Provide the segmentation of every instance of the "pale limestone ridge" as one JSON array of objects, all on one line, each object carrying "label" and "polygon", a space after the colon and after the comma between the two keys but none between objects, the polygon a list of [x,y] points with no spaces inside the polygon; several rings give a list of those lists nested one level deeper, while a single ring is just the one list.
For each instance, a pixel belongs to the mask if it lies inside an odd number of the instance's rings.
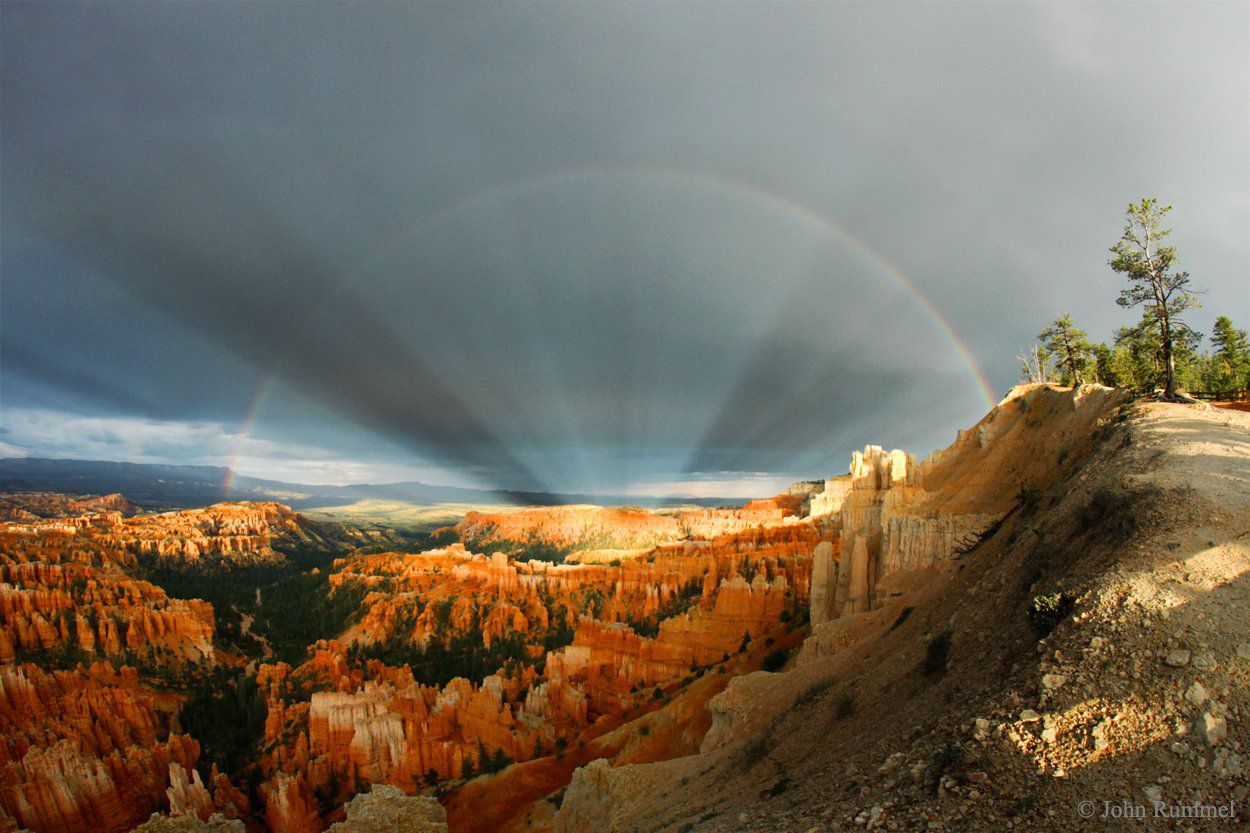
[{"label": "pale limestone ridge", "polygon": [[853,454],[848,475],[828,480],[824,491],[812,497],[811,514],[826,516],[841,545],[817,548],[813,570],[811,616],[814,627],[843,616],[878,608],[890,589],[883,583],[893,575],[929,569],[947,561],[962,543],[970,543],[1012,509],[1022,488],[1054,476],[1055,469],[1082,443],[1087,442],[1092,427],[1123,399],[1120,392],[1094,385],[1071,390],[1040,385],[1019,385],[973,429],[960,432],[952,447],[935,452],[920,465],[907,453],[871,445]]},{"label": "pale limestone ridge", "polygon": [[555,818],[555,833],[615,833],[617,828],[615,821],[619,809],[614,801],[613,783],[621,780],[629,767],[612,768],[607,759],[600,758],[576,770],[565,792],[564,799]]},{"label": "pale limestone ridge", "polygon": [[214,814],[205,821],[193,816],[182,816],[170,817],[155,815],[146,822],[132,829],[131,833],[245,833],[244,823],[236,819],[227,819],[219,814]]},{"label": "pale limestone ridge", "polygon": [[358,795],[344,806],[347,816],[346,820],[330,826],[326,833],[447,833],[446,811],[434,798],[427,796],[409,796],[397,787],[376,783],[369,792]]}]

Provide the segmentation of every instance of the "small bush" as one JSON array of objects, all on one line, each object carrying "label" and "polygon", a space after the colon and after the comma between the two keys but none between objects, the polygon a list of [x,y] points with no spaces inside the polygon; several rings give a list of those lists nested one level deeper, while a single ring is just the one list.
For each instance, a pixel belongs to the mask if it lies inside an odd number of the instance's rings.
[{"label": "small bush", "polygon": [[1035,486],[1021,483],[1017,497],[1018,503],[1025,512],[1030,512],[1037,507],[1041,498],[1041,490]]},{"label": "small bush", "polygon": [[904,623],[914,611],[915,608],[911,606],[905,606],[889,629],[889,632],[892,632]]},{"label": "small bush", "polygon": [[748,770],[756,763],[766,758],[772,750],[771,729],[766,729],[753,736],[742,748],[741,754]]},{"label": "small bush", "polygon": [[783,776],[770,787],[761,793],[761,797],[774,798],[784,793],[789,789],[791,782],[788,777]]},{"label": "small bush", "polygon": [[949,629],[938,634],[930,640],[926,649],[926,655],[922,665],[925,674],[932,675],[945,671],[948,663],[953,633]]},{"label": "small bush", "polygon": [[779,671],[785,664],[788,658],[788,651],[780,648],[774,650],[765,656],[762,665],[762,669],[766,671],[773,672]]},{"label": "small bush", "polygon": [[1097,530],[1101,536],[1123,541],[1136,531],[1139,521],[1138,514],[1144,500],[1149,500],[1150,494],[1130,493],[1119,480],[1111,480],[1095,489],[1088,502],[1081,510],[1079,517],[1085,531]]},{"label": "small bush", "polygon": [[1034,596],[1030,603],[1028,610],[1028,615],[1030,623],[1040,638],[1049,635],[1061,621],[1070,615],[1076,601],[1070,596],[1062,591],[1049,594]]},{"label": "small bush", "polygon": [[940,783],[941,778],[961,763],[964,758],[964,749],[958,744],[950,741],[933,758],[930,769],[934,782]]},{"label": "small bush", "polygon": [[1071,447],[1066,444],[1060,448],[1057,453],[1057,461],[1058,465],[1062,465],[1070,455],[1071,451]]},{"label": "small bush", "polygon": [[797,698],[796,703],[797,706],[805,706],[810,704],[823,697],[826,692],[836,685],[837,681],[834,679],[819,681],[812,685]]},{"label": "small bush", "polygon": [[846,689],[841,692],[836,699],[834,705],[833,713],[836,720],[843,720],[852,717],[856,712],[856,698],[854,693],[851,689]]}]

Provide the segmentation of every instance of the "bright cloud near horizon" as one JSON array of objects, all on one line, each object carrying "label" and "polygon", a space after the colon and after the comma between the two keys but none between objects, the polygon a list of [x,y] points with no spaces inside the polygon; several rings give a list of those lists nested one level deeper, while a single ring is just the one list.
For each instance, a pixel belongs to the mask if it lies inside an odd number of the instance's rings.
[{"label": "bright cloud near horizon", "polygon": [[0,453],[227,466],[252,476],[308,483],[414,480],[452,485],[626,494],[765,495],[785,483],[843,472],[850,451],[871,442],[923,454],[946,445],[1019,377],[1015,357],[1052,318],[1068,312],[1099,341],[1137,316],[1114,305],[1118,281],[1105,264],[1128,201],[1154,195],[1169,203],[1180,264],[1207,293],[1190,322],[1205,332],[1219,313],[1250,325],[1250,8],[1243,4],[315,4],[0,4],[0,217]]}]

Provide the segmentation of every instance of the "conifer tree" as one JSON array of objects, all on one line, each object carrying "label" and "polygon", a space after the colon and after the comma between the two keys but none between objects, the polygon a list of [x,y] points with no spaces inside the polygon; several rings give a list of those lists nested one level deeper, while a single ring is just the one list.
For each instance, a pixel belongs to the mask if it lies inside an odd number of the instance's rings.
[{"label": "conifer tree", "polygon": [[1175,343],[1179,336],[1194,332],[1179,319],[1185,310],[1199,306],[1195,290],[1191,289],[1189,273],[1173,271],[1176,254],[1175,249],[1161,242],[1172,233],[1161,224],[1172,207],[1161,205],[1157,199],[1143,198],[1139,204],[1130,203],[1126,212],[1126,224],[1121,238],[1110,250],[1114,256],[1110,261],[1111,269],[1125,276],[1129,285],[1121,291],[1116,303],[1127,308],[1144,306],[1144,323],[1149,326],[1150,337],[1158,344],[1161,354],[1165,398],[1176,398],[1176,368]]},{"label": "conifer tree", "polygon": [[1077,386],[1083,383],[1083,371],[1091,355],[1093,348],[1086,338],[1086,333],[1075,326],[1069,313],[1065,314],[1056,320],[1048,327],[1038,334],[1038,340],[1045,346],[1047,353],[1055,357],[1060,375],[1060,381],[1064,384]]},{"label": "conifer tree", "polygon": [[1250,343],[1247,339],[1246,331],[1236,329],[1228,316],[1218,316],[1214,325],[1211,340],[1215,349],[1214,358],[1218,365],[1218,372],[1224,390],[1231,390],[1250,381]]}]

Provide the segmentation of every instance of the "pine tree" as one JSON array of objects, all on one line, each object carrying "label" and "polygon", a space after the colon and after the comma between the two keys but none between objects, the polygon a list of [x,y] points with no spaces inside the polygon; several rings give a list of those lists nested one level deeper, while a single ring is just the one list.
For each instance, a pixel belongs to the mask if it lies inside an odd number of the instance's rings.
[{"label": "pine tree", "polygon": [[1083,383],[1083,371],[1093,350],[1092,346],[1087,340],[1085,331],[1076,327],[1068,313],[1055,320],[1049,327],[1038,334],[1038,338],[1045,347],[1048,353],[1056,357],[1060,374],[1060,380],[1062,384],[1078,386]]},{"label": "pine tree", "polygon": [[1099,383],[1113,387],[1119,387],[1123,386],[1116,377],[1114,366],[1114,349],[1103,343],[1094,343],[1091,350],[1091,360],[1094,377]]},{"label": "pine tree", "polygon": [[[1166,361],[1162,346],[1157,336],[1156,323],[1149,313],[1145,313],[1136,326],[1119,328],[1115,334],[1112,364],[1121,379],[1120,386],[1141,389],[1153,387],[1165,374]],[[1196,360],[1200,334],[1187,327],[1173,332],[1172,358],[1174,367],[1179,368],[1175,377],[1190,376],[1187,366]]]},{"label": "pine tree", "polygon": [[1215,322],[1211,339],[1215,352],[1213,357],[1216,371],[1218,375],[1220,389],[1225,391],[1234,389],[1243,384],[1250,383],[1250,346],[1246,331],[1236,329],[1228,316],[1218,316]]},{"label": "pine tree", "polygon": [[1176,256],[1175,248],[1161,244],[1171,231],[1162,227],[1162,223],[1171,206],[1161,206],[1157,199],[1143,198],[1139,204],[1130,204],[1126,212],[1126,224],[1121,238],[1110,250],[1114,256],[1110,261],[1112,270],[1126,276],[1129,286],[1121,291],[1116,303],[1127,308],[1144,305],[1145,320],[1160,349],[1165,398],[1174,398],[1176,394],[1176,368],[1175,343],[1182,334],[1194,332],[1178,318],[1185,310],[1199,306],[1195,291],[1190,288],[1190,278],[1188,272],[1176,272],[1172,269]]}]

